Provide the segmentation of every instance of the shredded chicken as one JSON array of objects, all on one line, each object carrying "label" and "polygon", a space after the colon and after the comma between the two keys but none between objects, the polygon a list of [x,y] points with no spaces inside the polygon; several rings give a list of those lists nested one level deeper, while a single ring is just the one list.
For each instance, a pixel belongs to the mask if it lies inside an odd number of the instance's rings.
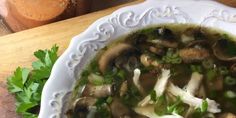
[{"label": "shredded chicken", "polygon": [[133,81],[135,85],[142,94],[144,94],[144,90],[140,83],[139,79],[141,74],[140,68],[139,70],[137,67],[134,71]]},{"label": "shredded chicken", "polygon": [[197,72],[193,72],[195,73],[192,73],[191,78],[187,85],[186,90],[188,93],[194,95],[196,93],[200,86],[203,76],[203,75]]},{"label": "shredded chicken", "polygon": [[[187,85],[186,89],[187,93],[192,94],[190,95],[194,95],[198,92],[197,91],[200,87],[203,76],[203,75],[197,72],[193,72],[191,76],[190,80]],[[191,115],[195,108],[192,106],[190,106],[187,111],[185,115],[186,118],[190,115]]]},{"label": "shredded chicken", "polygon": [[[168,81],[168,80],[170,76],[170,70],[168,70],[162,69],[162,74],[158,80],[157,81],[154,87],[154,89],[156,93],[157,97],[162,95],[164,92],[166,88]],[[148,96],[147,96],[140,102],[139,102],[138,106],[144,106],[148,104],[149,103],[150,103],[151,98],[149,94]]]},{"label": "shredded chicken", "polygon": [[174,114],[174,113],[171,115],[167,115],[159,116],[155,113],[154,109],[154,105],[147,105],[143,107],[136,107],[134,110],[136,113],[146,116],[150,118],[183,118],[183,117],[177,114]]},{"label": "shredded chicken", "polygon": [[[193,95],[198,91],[203,75],[200,74],[196,72],[192,73],[191,79],[190,80],[186,87],[186,90],[180,88],[174,85],[173,83],[167,81],[170,77],[170,70],[167,70],[163,69],[162,72],[162,74],[155,84],[154,89],[158,98],[160,96],[165,92],[165,90],[169,93],[175,96],[180,96],[182,101],[187,104],[190,105],[190,108],[194,108],[201,107],[203,102],[203,99],[198,98]],[[148,95],[143,100],[139,102],[137,107],[135,108],[134,109],[136,113],[141,114],[150,118],[182,118],[182,116],[177,115],[179,114],[167,115],[159,116],[154,112],[154,108],[153,101],[151,101],[151,97],[152,96]],[[213,100],[211,100],[207,98],[206,100],[208,103],[208,112],[214,113],[218,113],[222,111],[218,108],[219,104],[218,104]],[[138,75],[138,73],[135,77],[134,75],[134,80],[136,80]]]},{"label": "shredded chicken", "polygon": [[[175,96],[181,96],[181,100],[185,103],[191,106],[196,107],[200,107],[202,105],[203,99],[198,98],[193,96],[187,92],[178,87],[171,83],[170,82],[167,90],[167,91],[174,95]],[[222,111],[217,107],[220,105],[213,100],[211,100],[207,98],[206,100],[208,103],[208,112],[214,113],[218,113]]]}]

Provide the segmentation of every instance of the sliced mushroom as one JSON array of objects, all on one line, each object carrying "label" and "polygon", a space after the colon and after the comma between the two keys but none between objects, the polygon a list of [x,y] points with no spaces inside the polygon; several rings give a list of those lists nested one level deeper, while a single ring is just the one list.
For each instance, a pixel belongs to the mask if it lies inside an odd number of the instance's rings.
[{"label": "sliced mushroom", "polygon": [[156,39],[152,40],[148,40],[148,42],[154,44],[158,46],[161,46],[171,48],[175,48],[179,45],[178,44],[175,39],[175,37],[172,31],[171,30],[164,27],[159,27],[154,30],[154,34],[156,35]]},{"label": "sliced mushroom", "polygon": [[158,27],[154,30],[153,34],[154,33],[155,36],[156,34],[156,37],[168,40],[174,40],[175,38],[175,37],[172,31],[169,29],[165,27]]},{"label": "sliced mushroom", "polygon": [[123,52],[134,49],[131,45],[122,43],[118,44],[115,46],[111,48],[110,48],[102,54],[99,60],[99,63],[98,61],[100,71],[103,73],[105,72],[108,66],[111,62],[114,59],[118,56]]},{"label": "sliced mushroom", "polygon": [[184,44],[188,43],[192,41],[202,40],[205,39],[205,28],[199,27],[201,28],[188,28],[183,32],[181,36],[181,40]]},{"label": "sliced mushroom", "polygon": [[221,114],[218,118],[236,118],[236,115],[231,113],[225,113]]},{"label": "sliced mushroom", "polygon": [[[221,39],[221,40],[216,41],[213,45],[212,47],[214,55],[220,60],[227,61],[234,61],[235,63],[236,59],[236,55],[231,55],[227,54],[226,49],[227,45],[229,45],[229,43],[233,43],[235,42],[230,41],[232,42],[229,42],[229,41],[225,39]],[[236,44],[235,45],[236,47]]]},{"label": "sliced mushroom", "polygon": [[123,96],[124,96],[128,89],[128,84],[127,80],[125,81],[121,84],[120,91],[119,90],[121,98]]},{"label": "sliced mushroom", "polygon": [[149,49],[149,51],[153,53],[161,56],[165,54],[165,52],[163,48],[159,47],[150,46]]},{"label": "sliced mushroom", "polygon": [[82,108],[86,108],[90,106],[93,106],[95,104],[96,100],[96,98],[90,97],[84,97],[76,99],[73,105],[74,109],[80,108],[78,109]]},{"label": "sliced mushroom", "polygon": [[129,60],[124,61],[127,63],[124,63],[123,68],[129,72],[131,72],[136,68],[139,66],[139,62],[137,58],[134,56],[132,56],[127,59]]},{"label": "sliced mushroom", "polygon": [[183,32],[181,36],[181,42],[185,44],[187,43],[195,40],[194,33],[194,29],[190,28],[192,29],[189,28]]},{"label": "sliced mushroom", "polygon": [[146,54],[142,54],[140,57],[140,60],[142,64],[146,67],[150,66],[152,62],[152,61],[151,57]]},{"label": "sliced mushroom", "polygon": [[110,106],[111,111],[113,118],[131,118],[131,112],[129,108],[124,105],[121,101],[122,100],[117,99],[119,98],[114,98]]},{"label": "sliced mushroom", "polygon": [[109,84],[105,85],[93,86],[95,85],[88,84],[84,89],[82,95],[85,96],[90,96],[99,98],[100,97],[106,97],[112,95],[114,90],[112,89],[114,89],[113,85]]},{"label": "sliced mushroom", "polygon": [[[215,79],[215,81],[213,82],[214,85],[213,85],[212,88],[213,90],[217,90],[217,91],[223,90],[223,80],[225,80],[223,79],[223,76],[219,76]],[[213,87],[213,86],[215,86]]]},{"label": "sliced mushroom", "polygon": [[157,39],[148,41],[148,42],[158,45],[156,46],[161,46],[169,48],[177,48],[178,47],[178,43],[176,41],[172,41],[161,39]]},{"label": "sliced mushroom", "polygon": [[204,85],[201,85],[199,89],[198,95],[196,95],[200,98],[206,98],[206,91]]},{"label": "sliced mushroom", "polygon": [[158,79],[152,78],[157,76],[157,73],[147,72],[149,73],[145,73],[140,76],[140,82],[141,86],[146,90],[144,91],[151,91],[153,88],[157,80]]},{"label": "sliced mushroom", "polygon": [[146,67],[153,66],[159,68],[157,69],[168,68],[171,66],[168,64],[164,64],[160,63],[156,60],[151,58],[148,54],[143,54],[140,56],[140,60],[142,64]]},{"label": "sliced mushroom", "polygon": [[208,47],[209,45],[208,41],[206,40],[195,40],[190,42],[185,46],[188,47],[193,47],[197,46],[204,47]]},{"label": "sliced mushroom", "polygon": [[93,111],[92,108],[93,110],[92,106],[96,103],[96,99],[91,97],[82,97],[84,98],[80,98],[76,99],[76,100],[73,104],[73,114],[80,118],[86,118],[91,111]]},{"label": "sliced mushroom", "polygon": [[209,57],[210,55],[208,50],[200,48],[187,48],[179,50],[179,55],[185,63],[188,63],[201,61]]}]

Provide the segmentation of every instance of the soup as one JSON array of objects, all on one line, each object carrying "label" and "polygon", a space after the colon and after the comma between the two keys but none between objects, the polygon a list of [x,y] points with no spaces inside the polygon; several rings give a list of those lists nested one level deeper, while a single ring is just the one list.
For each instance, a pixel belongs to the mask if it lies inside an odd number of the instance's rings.
[{"label": "soup", "polygon": [[235,38],[224,32],[212,29],[192,25],[174,24],[167,24],[139,30],[108,45],[98,52],[97,56],[93,59],[86,69],[83,70],[74,90],[71,102],[70,108],[67,113],[69,118],[160,118],[183,118],[235,118],[236,110],[236,43],[232,40]]}]

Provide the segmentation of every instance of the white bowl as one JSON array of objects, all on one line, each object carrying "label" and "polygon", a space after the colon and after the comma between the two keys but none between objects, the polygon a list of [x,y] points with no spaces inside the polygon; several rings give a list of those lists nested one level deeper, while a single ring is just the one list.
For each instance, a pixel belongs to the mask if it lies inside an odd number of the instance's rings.
[{"label": "white bowl", "polygon": [[108,43],[116,39],[121,36],[138,29],[145,27],[149,25],[165,23],[189,23],[218,28],[226,31],[233,34],[236,34],[236,9],[225,6],[214,1],[208,0],[149,0],[137,5],[125,7],[120,9],[116,11],[110,15],[102,18],[93,23],[87,30],[72,39],[68,49],[62,54],[53,67],[51,75],[45,86],[43,90],[39,118],[65,118],[65,110],[67,106],[67,102],[72,90],[75,83],[82,70],[89,61],[93,58],[97,51],[103,47]]}]

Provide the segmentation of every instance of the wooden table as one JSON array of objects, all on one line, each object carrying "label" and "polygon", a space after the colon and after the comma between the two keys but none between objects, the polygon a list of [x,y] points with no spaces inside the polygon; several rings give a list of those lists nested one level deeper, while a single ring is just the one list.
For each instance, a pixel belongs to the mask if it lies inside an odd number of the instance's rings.
[{"label": "wooden table", "polygon": [[59,47],[59,54],[61,54],[68,46],[72,37],[79,34],[83,31],[92,23],[97,19],[112,13],[112,12],[121,7],[142,2],[144,0],[139,0],[134,2],[115,7],[100,11],[89,14],[58,22],[24,31],[0,37],[0,118],[16,118],[17,116],[14,111],[14,100],[12,96],[7,92],[6,85],[6,78],[11,75],[18,66],[22,67],[26,67],[30,68],[32,63],[35,59],[33,55],[33,52],[39,49],[49,49],[53,44],[57,44]]}]

